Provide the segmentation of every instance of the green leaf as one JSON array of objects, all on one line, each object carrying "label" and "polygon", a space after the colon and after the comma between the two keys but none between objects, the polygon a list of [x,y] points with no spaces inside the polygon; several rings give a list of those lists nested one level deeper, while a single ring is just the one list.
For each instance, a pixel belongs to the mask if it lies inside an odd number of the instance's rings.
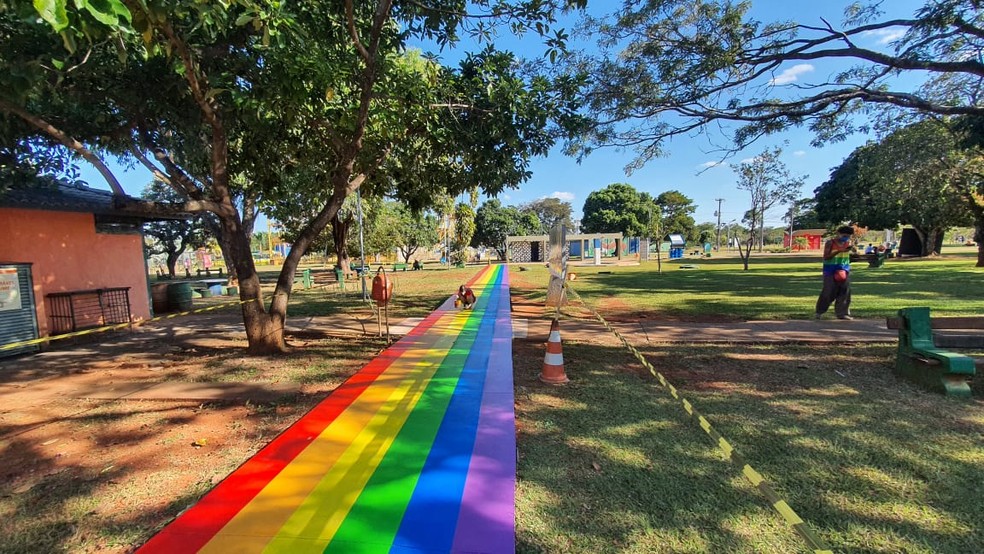
[{"label": "green leaf", "polygon": [[63,44],[65,48],[69,53],[73,53],[76,51],[77,47],[75,40],[74,34],[70,32],[62,30],[60,35],[63,40]]},{"label": "green leaf", "polygon": [[33,4],[36,10],[42,19],[50,24],[57,33],[68,27],[69,23],[66,8],[66,0],[34,0]]},{"label": "green leaf", "polygon": [[65,65],[64,61],[53,58],[52,60],[52,64],[56,69],[60,70],[64,69]]},{"label": "green leaf", "polygon": [[84,2],[84,9],[95,19],[102,24],[113,27],[118,26],[121,14],[129,21],[129,11],[117,0],[88,0]]},{"label": "green leaf", "polygon": [[251,14],[243,14],[238,17],[235,22],[235,26],[243,26],[248,24],[254,20],[254,16]]}]

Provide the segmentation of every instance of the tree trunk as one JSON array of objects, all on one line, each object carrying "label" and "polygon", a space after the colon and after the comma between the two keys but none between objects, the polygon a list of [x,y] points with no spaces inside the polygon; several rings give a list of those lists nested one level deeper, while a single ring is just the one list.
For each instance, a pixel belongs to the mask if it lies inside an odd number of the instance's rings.
[{"label": "tree trunk", "polygon": [[303,255],[305,255],[315,238],[321,234],[331,219],[335,218],[348,192],[346,188],[337,189],[330,200],[308,224],[300,231],[284,261],[271,301],[269,311],[267,315],[270,328],[270,332],[278,335],[280,347],[285,349],[286,345],[283,339],[283,327],[285,322],[289,298],[292,290],[296,270]]},{"label": "tree trunk", "polygon": [[169,275],[172,280],[176,277],[176,264],[182,252],[176,251],[168,251],[166,254],[166,262]]},{"label": "tree trunk", "polygon": [[405,263],[410,264],[410,258],[419,248],[419,246],[407,246],[400,248],[402,254],[405,260]]},{"label": "tree trunk", "polygon": [[935,252],[935,246],[938,238],[944,231],[943,229],[935,228],[926,229],[919,227],[913,226],[913,230],[915,231],[921,242],[921,256],[925,257],[940,253]]},{"label": "tree trunk", "polygon": [[977,245],[978,250],[978,254],[976,267],[984,267],[984,212],[983,212],[975,217],[975,229],[974,240]]},{"label": "tree trunk", "polygon": [[738,244],[738,249],[740,257],[743,263],[743,270],[747,271],[749,268],[749,264],[750,254],[753,248],[754,242],[754,231],[752,231],[747,241],[744,250],[740,241]]},{"label": "tree trunk", "polygon": [[350,213],[343,221],[336,212],[335,217],[331,218],[332,235],[337,257],[337,265],[345,275],[351,275],[350,261],[347,249],[347,236],[350,225],[353,221],[353,217]]},{"label": "tree trunk", "polygon": [[[762,253],[764,249],[764,215],[766,210],[765,201],[763,198],[761,205],[761,209],[759,215],[761,215],[761,220],[759,224],[758,243],[758,252]],[[747,270],[747,260],[744,268]],[[754,234],[754,231],[751,233]]]}]

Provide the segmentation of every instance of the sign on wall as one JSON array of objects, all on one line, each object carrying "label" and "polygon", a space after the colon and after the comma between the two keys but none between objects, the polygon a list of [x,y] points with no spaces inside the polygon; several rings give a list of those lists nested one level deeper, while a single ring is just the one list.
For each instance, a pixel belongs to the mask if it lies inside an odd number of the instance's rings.
[{"label": "sign on wall", "polygon": [[21,302],[19,280],[16,268],[0,268],[0,311],[16,310],[20,310],[22,306]]}]

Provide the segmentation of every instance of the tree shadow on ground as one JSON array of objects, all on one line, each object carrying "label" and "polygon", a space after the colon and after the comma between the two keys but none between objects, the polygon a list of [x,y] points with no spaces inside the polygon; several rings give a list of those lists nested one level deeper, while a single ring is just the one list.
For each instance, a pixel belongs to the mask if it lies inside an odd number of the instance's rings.
[{"label": "tree shadow on ground", "polygon": [[[836,551],[908,551],[969,552],[984,542],[984,487],[979,468],[984,455],[984,395],[978,382],[972,402],[955,401],[899,382],[891,375],[892,346],[795,346],[664,345],[646,347],[646,355],[779,492]],[[520,461],[519,552],[716,551],[773,552],[802,550],[803,544],[741,476],[683,410],[625,350],[594,344],[565,343],[565,363],[572,382],[568,387],[550,388],[536,382],[543,347],[515,340]]]}]

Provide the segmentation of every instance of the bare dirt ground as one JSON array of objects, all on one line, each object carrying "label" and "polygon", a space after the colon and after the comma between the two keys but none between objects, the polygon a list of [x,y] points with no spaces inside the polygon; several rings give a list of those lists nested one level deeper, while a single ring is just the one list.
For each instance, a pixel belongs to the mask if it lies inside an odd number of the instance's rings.
[{"label": "bare dirt ground", "polygon": [[[246,356],[244,335],[229,320],[217,315],[193,331],[157,328],[105,339],[105,343],[61,347],[42,355],[0,360],[0,552],[129,552],[296,420],[386,345],[372,338],[333,338],[310,330],[289,338],[296,349],[284,357]],[[235,385],[235,394],[204,399],[185,393],[166,394],[166,383]]]}]

